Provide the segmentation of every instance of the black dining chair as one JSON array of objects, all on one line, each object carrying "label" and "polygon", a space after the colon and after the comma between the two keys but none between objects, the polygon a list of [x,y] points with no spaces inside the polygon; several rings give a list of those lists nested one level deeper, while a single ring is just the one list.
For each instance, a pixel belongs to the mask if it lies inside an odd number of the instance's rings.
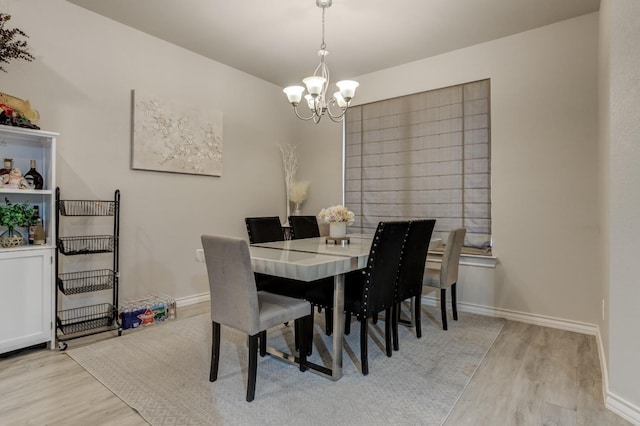
[{"label": "black dining chair", "polygon": [[279,216],[271,216],[267,217],[246,217],[245,222],[250,242],[252,244],[276,241],[284,241],[284,234],[281,222]]},{"label": "black dining chair", "polygon": [[318,224],[316,216],[289,216],[288,221],[291,228],[291,235],[292,239],[302,239],[307,238],[320,237],[320,233]]},{"label": "black dining chair", "polygon": [[[347,317],[355,315],[360,322],[360,342],[362,374],[367,375],[369,371],[368,364],[368,319],[372,318],[385,311],[385,343],[386,353],[389,358],[392,354],[391,340],[392,336],[392,313],[397,277],[405,240],[409,225],[409,221],[398,221],[396,222],[380,222],[376,230],[369,253],[367,265],[364,269],[345,274],[345,287],[344,310]],[[316,286],[306,293],[306,298],[312,305],[333,308],[333,283]]]},{"label": "black dining chair", "polygon": [[[315,216],[288,216],[289,222],[291,229],[291,235],[292,239],[302,239],[307,238],[320,237],[319,225]],[[333,322],[332,323],[333,313],[331,308],[325,310],[325,333],[328,337],[332,334]],[[329,282],[333,283],[333,278],[326,278],[315,282],[311,285],[328,285]],[[322,308],[318,306],[318,312],[321,312]]]},{"label": "black dining chair", "polygon": [[[294,298],[299,299],[304,299],[307,291],[313,286],[315,282],[305,282],[287,278],[279,277],[258,273],[254,273],[256,283],[258,290]],[[247,217],[245,219],[249,240],[251,244],[257,244],[261,243],[285,240],[280,220],[278,216],[273,216],[269,217]],[[310,332],[313,326],[312,322],[308,324],[305,322],[306,332]],[[308,354],[311,355],[312,345],[308,345]],[[299,340],[296,338],[296,350],[299,346]]]},{"label": "black dining chair", "polygon": [[[246,217],[245,222],[250,244],[253,244],[276,241],[284,241],[284,234],[279,216],[269,216],[267,217]],[[269,282],[274,280],[275,277],[269,275],[258,273],[254,274],[258,290],[265,290],[264,285]],[[272,287],[275,284],[271,283]]]},{"label": "black dining chair", "polygon": [[[248,244],[243,239],[210,235],[201,236],[210,287],[210,296],[212,328],[212,340],[211,363],[209,380],[213,382],[217,380],[220,356],[221,324],[242,331],[248,335],[248,376],[246,400],[251,403],[255,395],[258,349],[262,357],[266,354],[267,330],[288,321],[295,321],[296,340],[300,339],[301,348],[308,346],[304,337],[308,334],[303,331],[303,322],[309,314],[310,304],[306,301],[257,290],[252,269]],[[305,350],[299,350],[299,371],[305,371],[307,367]]]},{"label": "black dining chair", "polygon": [[400,314],[401,303],[407,299],[414,298],[413,313],[417,338],[421,338],[421,298],[423,287],[423,279],[429,245],[435,224],[436,220],[428,220],[411,220],[406,238],[403,257],[399,268],[393,313],[393,344],[394,350],[399,350],[398,331],[398,325]]}]

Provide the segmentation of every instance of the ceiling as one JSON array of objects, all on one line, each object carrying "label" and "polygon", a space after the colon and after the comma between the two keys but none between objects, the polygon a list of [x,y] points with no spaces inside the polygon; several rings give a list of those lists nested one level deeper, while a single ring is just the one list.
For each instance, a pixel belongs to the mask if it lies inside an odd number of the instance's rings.
[{"label": "ceiling", "polygon": [[[333,5],[326,10],[326,43],[329,53],[327,60],[333,81],[350,78],[528,30],[599,10],[600,0],[333,0]],[[321,41],[322,9],[317,7],[314,0],[108,0],[67,0],[73,3],[124,24],[280,86],[299,84],[302,78],[312,74],[319,61],[317,54]]]}]

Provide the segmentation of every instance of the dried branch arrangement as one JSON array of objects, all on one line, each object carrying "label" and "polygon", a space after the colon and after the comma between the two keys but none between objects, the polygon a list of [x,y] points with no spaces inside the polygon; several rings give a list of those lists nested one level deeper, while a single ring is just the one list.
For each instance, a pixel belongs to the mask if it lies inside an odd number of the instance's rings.
[{"label": "dried branch arrangement", "polygon": [[[20,59],[32,62],[35,58],[28,50],[27,41],[19,38],[20,36],[28,38],[28,36],[21,30],[17,28],[9,29],[5,28],[5,24],[11,19],[11,15],[0,13],[0,63],[8,64],[12,59]],[[0,70],[4,72],[8,72],[3,68],[0,64]]]}]

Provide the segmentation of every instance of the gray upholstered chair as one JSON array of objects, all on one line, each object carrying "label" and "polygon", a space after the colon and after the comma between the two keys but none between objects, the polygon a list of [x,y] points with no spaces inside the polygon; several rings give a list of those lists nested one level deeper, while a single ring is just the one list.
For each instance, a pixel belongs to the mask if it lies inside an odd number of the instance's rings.
[{"label": "gray upholstered chair", "polygon": [[[305,301],[267,292],[257,291],[255,280],[251,265],[248,243],[241,239],[221,236],[203,235],[201,239],[209,278],[212,327],[212,347],[210,381],[214,382],[217,378],[220,350],[220,325],[222,324],[247,333],[249,337],[247,402],[253,401],[255,394],[258,344],[261,356],[266,355],[266,330],[295,319],[295,332],[301,339],[301,347],[306,347],[306,340],[301,321],[310,314],[310,303]],[[299,355],[300,371],[306,371],[306,352],[302,350]]]},{"label": "gray upholstered chair", "polygon": [[458,274],[460,258],[466,232],[466,228],[459,228],[450,231],[441,263],[439,268],[432,268],[428,266],[425,270],[423,285],[433,287],[440,288],[440,293],[442,324],[444,330],[447,330],[446,295],[446,289],[450,287],[451,291],[453,319],[457,321],[456,285],[458,280]]}]

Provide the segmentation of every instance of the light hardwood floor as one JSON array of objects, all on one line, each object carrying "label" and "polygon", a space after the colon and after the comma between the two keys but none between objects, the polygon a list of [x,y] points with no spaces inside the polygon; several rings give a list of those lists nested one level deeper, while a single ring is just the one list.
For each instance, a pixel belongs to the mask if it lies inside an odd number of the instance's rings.
[{"label": "light hardwood floor", "polygon": [[[628,423],[605,408],[602,398],[602,386],[595,337],[515,322],[508,321],[444,425],[628,425]],[[0,359],[0,425],[104,425],[135,426],[147,424],[137,413],[113,394],[64,353],[45,349],[30,349]],[[209,303],[202,303],[179,309],[179,319],[208,312]],[[106,333],[67,342],[70,348],[79,347],[110,336]],[[452,327],[458,324],[452,321]]]}]

